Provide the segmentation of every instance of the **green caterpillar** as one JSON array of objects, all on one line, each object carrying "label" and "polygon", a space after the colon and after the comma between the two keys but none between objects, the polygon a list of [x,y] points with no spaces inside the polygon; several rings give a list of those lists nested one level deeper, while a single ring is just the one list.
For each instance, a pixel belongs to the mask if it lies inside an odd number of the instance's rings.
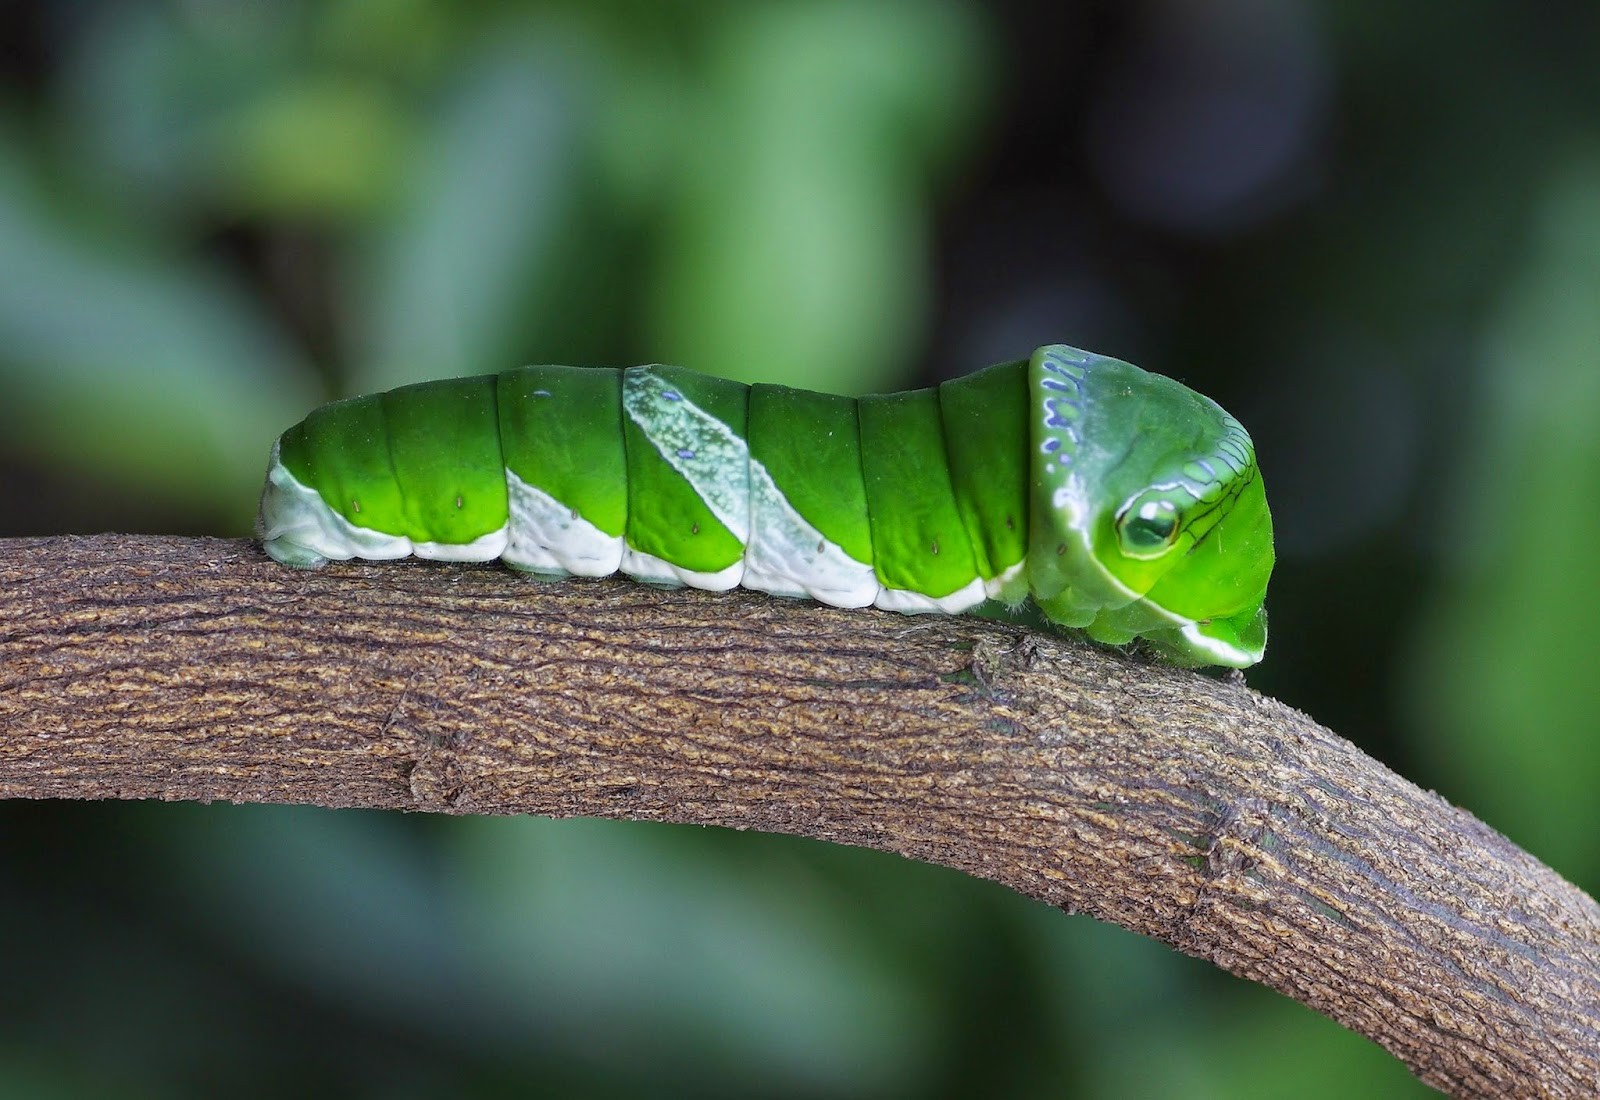
[{"label": "green caterpillar", "polygon": [[1031,597],[1047,620],[1112,645],[1143,638],[1175,664],[1245,667],[1261,659],[1266,639],[1264,596],[1274,559],[1270,516],[1250,437],[1218,404],[1168,378],[1065,345],[1047,345],[1024,361],[998,365],[933,388],[855,399],[770,385],[749,386],[663,365],[621,369],[539,366],[411,386],[322,406],[274,442],[257,529],[268,555],[288,565],[313,568],[329,558],[503,560],[514,569],[551,577],[626,574],[649,583],[809,597],[836,606],[956,614],[992,600],[1014,607]]}]

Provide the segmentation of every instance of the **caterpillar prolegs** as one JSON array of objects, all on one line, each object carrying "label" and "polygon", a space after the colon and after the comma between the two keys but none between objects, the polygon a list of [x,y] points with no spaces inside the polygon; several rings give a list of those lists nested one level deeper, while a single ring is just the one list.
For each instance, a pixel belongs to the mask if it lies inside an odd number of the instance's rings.
[{"label": "caterpillar prolegs", "polygon": [[837,606],[959,614],[992,600],[1015,606],[1031,597],[1047,620],[1112,645],[1143,638],[1176,664],[1245,667],[1261,659],[1267,633],[1263,600],[1274,559],[1270,516],[1250,437],[1218,404],[1169,378],[1065,345],[1046,345],[1026,360],[994,366],[932,388],[855,399],[770,385],[744,385],[673,367],[594,368],[538,366],[411,386],[321,406],[274,442],[257,529],[268,555],[291,566],[312,567],[331,559],[502,560],[515,569],[552,577],[623,574],[652,583],[808,597]]}]

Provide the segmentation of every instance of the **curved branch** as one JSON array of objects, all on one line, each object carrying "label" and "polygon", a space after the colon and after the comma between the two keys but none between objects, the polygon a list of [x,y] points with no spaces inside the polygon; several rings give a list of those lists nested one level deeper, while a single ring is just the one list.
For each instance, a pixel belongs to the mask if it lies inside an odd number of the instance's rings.
[{"label": "curved branch", "polygon": [[307,574],[276,567],[246,541],[111,537],[0,540],[0,797],[195,799],[661,820],[791,833],[891,851],[991,879],[1052,905],[1111,921],[1283,992],[1384,1045],[1426,1082],[1458,1096],[1600,1095],[1600,907],[1476,819],[1410,784],[1301,714],[1234,684],[979,620],[852,612],[740,593],[663,592],[618,580],[536,585],[488,566],[342,565]]}]

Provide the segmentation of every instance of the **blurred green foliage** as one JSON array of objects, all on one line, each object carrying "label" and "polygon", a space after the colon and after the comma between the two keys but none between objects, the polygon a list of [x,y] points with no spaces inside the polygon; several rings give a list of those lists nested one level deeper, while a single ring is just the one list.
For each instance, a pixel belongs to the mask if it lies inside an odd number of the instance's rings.
[{"label": "blurred green foliage", "polygon": [[1596,647],[1589,630],[1600,618],[1600,587],[1588,577],[1600,542],[1600,518],[1590,514],[1590,503],[1600,486],[1600,147],[1600,141],[1550,169],[1542,181],[1528,240],[1483,333],[1484,387],[1481,416],[1463,436],[1461,479],[1452,487],[1450,532],[1460,553],[1453,555],[1419,645],[1418,675],[1413,702],[1418,730],[1451,786],[1467,804],[1578,882],[1600,883],[1600,852],[1590,794],[1600,776],[1600,738],[1594,702]]},{"label": "blurred green foliage", "polygon": [[[245,534],[270,439],[323,398],[528,362],[680,362],[702,370],[853,393],[932,381],[1062,339],[1127,357],[1213,393],[1257,436],[1281,537],[1271,650],[1251,679],[1475,812],[1591,890],[1600,880],[1592,790],[1600,767],[1586,673],[1594,658],[1587,505],[1600,489],[1600,76],[1595,5],[1283,0],[1061,4],[959,0],[408,0],[96,2],[12,5],[0,68],[0,535],[117,529]],[[48,1097],[310,1090],[400,1095],[1403,1097],[1423,1091],[1382,1051],[1283,999],[1152,944],[932,867],[785,838],[587,821],[430,820],[259,807],[3,805],[6,969],[0,1093]]]}]

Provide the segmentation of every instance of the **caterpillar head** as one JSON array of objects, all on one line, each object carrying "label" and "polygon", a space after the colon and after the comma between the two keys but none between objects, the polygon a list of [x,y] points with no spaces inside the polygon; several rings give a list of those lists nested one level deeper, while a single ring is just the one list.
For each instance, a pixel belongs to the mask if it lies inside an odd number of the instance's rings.
[{"label": "caterpillar head", "polygon": [[1274,559],[1270,516],[1252,442],[1242,426],[1214,402],[1175,381],[1122,362],[1054,344],[1038,350],[1030,363],[1030,383],[1036,395],[1033,470],[1036,492],[1029,560],[1035,595],[1047,615],[1113,644],[1142,634],[1176,663],[1246,666],[1259,660],[1265,645],[1264,595]]}]

